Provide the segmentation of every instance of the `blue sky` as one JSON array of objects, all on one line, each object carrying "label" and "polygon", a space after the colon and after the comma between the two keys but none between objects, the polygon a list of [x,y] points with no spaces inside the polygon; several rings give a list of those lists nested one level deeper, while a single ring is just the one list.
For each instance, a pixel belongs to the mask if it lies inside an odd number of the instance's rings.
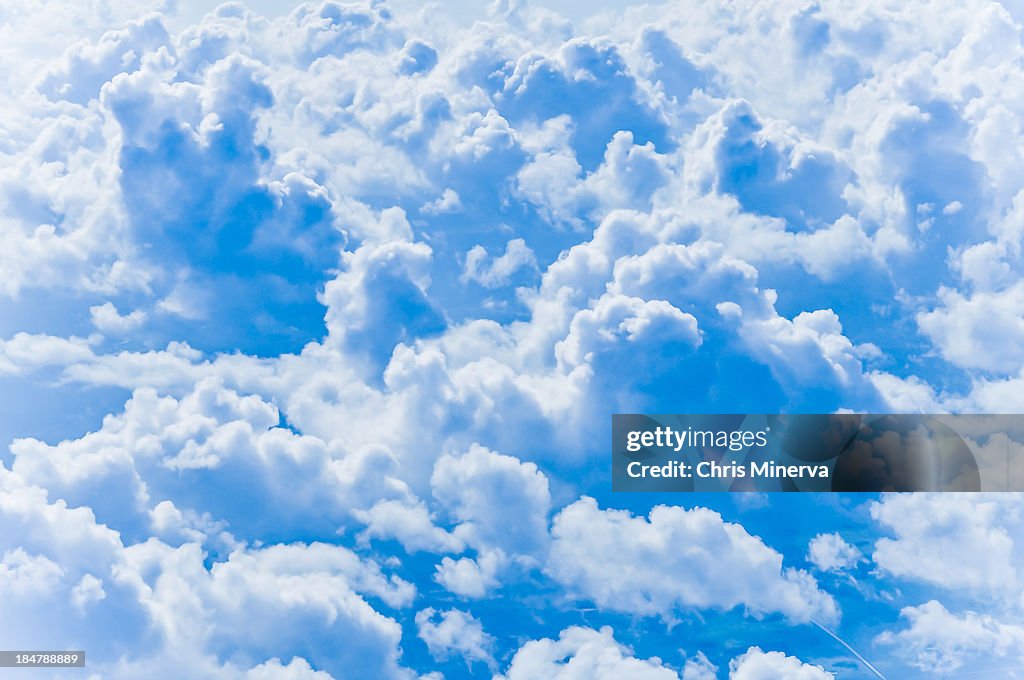
[{"label": "blue sky", "polygon": [[1024,406],[1024,286],[1022,282],[1024,9],[1015,2],[601,2],[227,4],[130,2],[0,4],[0,440],[0,638],[4,647],[87,649],[90,678],[634,678],[697,680],[1020,677],[1024,647],[1024,504],[1019,495],[612,494],[607,455],[612,413],[1019,412]]}]

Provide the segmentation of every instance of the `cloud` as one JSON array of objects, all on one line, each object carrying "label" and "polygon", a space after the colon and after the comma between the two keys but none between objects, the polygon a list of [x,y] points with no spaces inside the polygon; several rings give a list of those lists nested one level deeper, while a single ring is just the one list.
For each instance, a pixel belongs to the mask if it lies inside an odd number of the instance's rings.
[{"label": "cloud", "polygon": [[[609,411],[1003,410],[1020,400],[1021,108],[1013,93],[1024,90],[1019,7],[989,1],[811,6],[796,3],[671,3],[586,9],[578,22],[521,2],[500,2],[473,24],[406,4],[312,2],[265,17],[236,2],[205,12],[193,3],[19,3],[0,10],[0,120],[0,374],[7,403],[58,416],[11,420],[18,437],[0,469],[3,575],[32,596],[12,605],[10,640],[83,640],[104,677],[161,677],[179,655],[178,673],[200,677],[410,677],[398,650],[413,635],[412,588],[440,651],[453,624],[476,630],[447,600],[494,598],[504,605],[543,600],[536,620],[514,619],[482,650],[504,662],[524,639],[508,675],[679,675],[652,655],[656,636],[631,651],[600,626],[621,613],[677,619],[706,609],[796,623],[838,617],[840,601],[806,573],[784,565],[805,556],[820,570],[852,569],[860,554],[827,528],[830,509],[795,543],[745,517],[749,529],[701,508],[618,509],[579,496],[600,491],[597,458]],[[855,533],[884,577],[912,581],[926,599],[943,590],[1000,611],[928,615],[986,643],[1014,636],[1020,512],[1013,499],[886,497],[868,505],[874,524]],[[814,678],[826,672],[778,653],[750,650],[733,663],[733,672]],[[594,602],[590,629],[550,627],[566,597]],[[904,632],[913,664],[928,650],[925,625]],[[974,653],[941,641],[933,668]],[[705,656],[688,659],[683,677],[715,674]],[[625,568],[647,570],[647,581],[622,580]]]},{"label": "cloud", "polygon": [[[111,659],[118,645],[144,647],[145,616],[138,604],[114,579],[113,572],[124,553],[119,533],[97,523],[91,509],[70,507],[63,499],[50,500],[45,489],[27,483],[19,476],[0,465],[0,524],[5,528],[0,543],[0,585],[11,617],[1,626],[4,637],[14,644],[27,644],[46,636],[57,644],[70,646],[73,640],[92,649],[98,660]],[[113,642],[110,633],[117,621],[129,627],[118,634],[120,642]]]},{"label": "cloud", "polygon": [[996,658],[1014,660],[1024,656],[1024,627],[999,621],[991,616],[968,611],[961,615],[952,614],[939,602],[932,600],[922,605],[902,608],[899,615],[909,623],[906,628],[895,632],[887,630],[877,637],[876,642],[895,648],[895,652],[923,671],[942,675],[955,673],[972,660]]},{"label": "cloud", "polygon": [[804,663],[798,659],[780,652],[764,652],[758,647],[752,647],[742,655],[731,661],[729,667],[729,680],[832,680],[836,676],[819,666]]},{"label": "cloud", "polygon": [[481,623],[470,614],[456,609],[438,612],[431,607],[417,612],[415,619],[419,637],[426,643],[429,651],[436,659],[447,659],[453,655],[459,655],[465,659],[467,666],[471,668],[474,662],[482,662],[492,669],[497,665],[493,657],[494,639],[483,630]]},{"label": "cloud", "polygon": [[100,332],[113,333],[124,333],[136,329],[145,322],[146,314],[143,310],[135,310],[122,316],[112,303],[108,302],[101,305],[90,307],[90,312],[93,324]]},{"label": "cloud", "polygon": [[[372,608],[361,595],[377,597],[391,606],[407,606],[415,592],[411,585],[397,578],[384,576],[375,564],[363,560],[342,547],[323,544],[295,544],[236,550],[223,562],[206,567],[199,546],[193,543],[174,548],[152,540],[125,548],[124,563],[115,570],[115,578],[136,593],[168,651],[182,654],[184,664],[201,662],[203,654],[225,659],[241,655],[259,659],[279,658],[285,654],[299,654],[335,676],[353,672],[391,678],[410,677],[397,665],[400,625]],[[353,644],[326,654],[327,642],[340,636]]]},{"label": "cloud", "polygon": [[305,659],[294,657],[286,664],[282,664],[280,660],[275,658],[260,664],[248,670],[245,676],[246,680],[330,680],[332,676],[326,672],[314,670]]},{"label": "cloud", "polygon": [[822,571],[841,571],[855,567],[862,559],[862,554],[856,547],[849,544],[837,533],[817,534],[809,543],[807,559],[818,569]]},{"label": "cloud", "polygon": [[614,209],[651,210],[656,192],[669,182],[671,157],[657,153],[651,141],[641,145],[634,144],[634,135],[628,131],[617,131],[608,143],[600,166],[588,173],[584,173],[571,146],[574,131],[573,118],[563,115],[548,120],[535,130],[528,130],[521,139],[524,147],[533,156],[517,173],[515,186],[521,196],[534,205],[552,226],[582,229],[589,222],[598,222]]},{"label": "cloud", "polygon": [[[274,405],[255,395],[243,395],[224,386],[218,378],[205,378],[179,400],[147,388],[136,390],[121,414],[108,416],[99,430],[52,446],[35,439],[19,439],[10,446],[15,459],[11,468],[26,479],[45,486],[74,503],[90,505],[107,523],[134,535],[149,530],[151,508],[155,522],[163,522],[167,512],[184,509],[226,520],[234,532],[251,539],[277,535],[288,520],[330,536],[352,511],[389,498],[405,498],[408,488],[388,476],[393,460],[380,449],[339,450],[318,439],[280,427],[280,412]],[[268,498],[277,498],[273,514],[252,511]],[[295,484],[303,484],[304,494],[293,494]],[[173,505],[160,507],[159,503],[173,499]]]},{"label": "cloud", "polygon": [[957,290],[943,289],[938,295],[942,305],[934,310],[922,313],[917,317],[922,330],[930,337],[947,360],[958,366],[1003,374],[1016,371],[1021,363],[1022,356],[1017,350],[1024,338],[1024,326],[1020,321],[1024,308],[1024,285],[1016,284],[1002,290],[976,293],[968,298]]},{"label": "cloud", "polygon": [[687,660],[683,668],[682,676],[682,680],[716,680],[718,668],[708,660],[702,652],[698,652],[696,656]]},{"label": "cloud", "polygon": [[557,640],[547,639],[529,641],[516,652],[506,672],[499,677],[503,680],[522,680],[541,677],[559,680],[583,677],[605,680],[627,677],[639,680],[678,680],[679,676],[675,671],[663,665],[659,658],[641,659],[632,656],[632,650],[616,641],[611,627],[604,627],[599,630],[581,627],[570,627],[561,632]]},{"label": "cloud", "polygon": [[845,185],[855,179],[852,172],[829,149],[785,139],[778,131],[764,129],[747,101],[737,101],[723,109],[719,123],[722,127],[715,148],[716,188],[737,198],[744,211],[783,218],[795,229],[830,223],[840,217],[848,208],[842,196]]},{"label": "cloud", "polygon": [[22,332],[7,340],[0,340],[0,373],[11,375],[15,375],[54,365],[64,365],[92,357],[92,352],[86,339],[74,337],[64,338],[46,335],[34,335]]},{"label": "cloud", "polygon": [[533,251],[528,247],[523,239],[514,239],[509,241],[503,254],[495,258],[488,264],[488,256],[486,250],[481,246],[475,246],[467,253],[465,267],[462,279],[466,281],[473,281],[486,288],[492,288],[507,284],[512,275],[520,269],[526,268],[536,270],[537,266]]},{"label": "cloud", "polygon": [[461,552],[464,546],[463,541],[457,536],[435,525],[426,506],[422,501],[412,504],[398,500],[381,500],[365,511],[359,509],[354,515],[368,526],[359,537],[367,541],[371,538],[394,538],[410,553],[418,551],[441,552]]},{"label": "cloud", "polygon": [[[171,315],[167,323],[181,324],[219,317],[222,321],[213,332],[191,331],[213,347],[246,346],[246,337],[305,341],[321,327],[323,313],[316,300],[315,289],[326,277],[326,270],[337,265],[341,239],[325,187],[296,172],[261,177],[261,165],[268,151],[258,140],[256,116],[274,101],[262,63],[234,52],[203,70],[194,83],[175,80],[175,59],[165,51],[142,63],[139,70],[115,77],[103,91],[103,102],[120,128],[119,185],[137,253],[159,253],[157,259],[135,257],[135,265],[151,273],[154,292],[165,300],[158,308]],[[260,333],[243,333],[247,324],[255,324]]]},{"label": "cloud", "polygon": [[455,533],[482,551],[497,548],[513,554],[538,555],[546,548],[548,539],[548,515],[551,501],[548,480],[534,463],[525,463],[514,457],[498,454],[475,444],[462,456],[444,455],[437,461],[431,480],[433,495],[459,525]]},{"label": "cloud", "polygon": [[56,563],[42,555],[31,556],[19,547],[5,552],[0,560],[0,582],[8,597],[26,598],[48,591],[61,581],[64,574],[63,569]]},{"label": "cloud", "polygon": [[685,611],[709,609],[727,611],[738,607],[755,618],[778,613],[796,624],[814,619],[833,621],[839,617],[838,607],[832,596],[822,591],[809,573],[782,566],[783,556],[738,525],[723,521],[719,514],[703,508],[687,509],[657,505],[648,518],[636,517],[624,510],[600,510],[595,500],[585,497],[562,510],[554,519],[552,530],[553,542],[547,573],[575,596],[594,601],[601,608],[641,615],[660,615],[668,620]]},{"label": "cloud", "polygon": [[72,45],[66,50],[60,64],[42,76],[38,89],[51,99],[62,99],[82,104],[99,97],[101,86],[110,81],[116,75],[137,70],[144,55],[170,45],[170,37],[159,15],[152,15],[138,21],[129,21],[124,29],[105,32],[95,45],[85,40]]},{"label": "cloud", "polygon": [[439,333],[446,325],[442,316],[426,295],[432,251],[426,244],[395,240],[379,244],[368,244],[345,256],[346,270],[326,285],[321,301],[327,306],[326,320],[330,341],[340,344],[347,352],[364,357],[370,367],[382,368],[386,364],[397,343],[410,343],[420,335]]},{"label": "cloud", "polygon": [[420,209],[422,213],[433,215],[441,214],[458,210],[462,207],[461,200],[458,193],[449,188],[445,188],[440,197],[433,202],[425,204]]},{"label": "cloud", "polygon": [[101,601],[107,597],[101,580],[91,574],[85,574],[73,589],[71,595],[72,602],[80,611],[84,611],[92,604]]},{"label": "cloud", "polygon": [[872,558],[879,568],[897,577],[918,580],[945,588],[966,591],[1001,600],[1008,594],[1014,593],[1018,582],[1019,549],[1014,539],[1020,520],[1019,500],[1015,496],[931,494],[897,495],[893,494],[869,505],[872,518],[895,537],[884,537],[877,540]]},{"label": "cloud", "polygon": [[498,572],[507,566],[508,560],[503,551],[495,549],[483,552],[476,558],[463,557],[456,560],[445,556],[437,566],[434,579],[447,590],[462,597],[479,599],[484,597],[499,585]]},{"label": "cloud", "polygon": [[701,336],[696,319],[690,314],[683,312],[664,300],[646,300],[619,295],[605,295],[598,300],[593,308],[580,311],[573,317],[568,336],[556,346],[556,354],[561,361],[570,366],[590,363],[617,350],[633,354],[645,345],[662,347],[676,343],[695,348],[701,344]]}]

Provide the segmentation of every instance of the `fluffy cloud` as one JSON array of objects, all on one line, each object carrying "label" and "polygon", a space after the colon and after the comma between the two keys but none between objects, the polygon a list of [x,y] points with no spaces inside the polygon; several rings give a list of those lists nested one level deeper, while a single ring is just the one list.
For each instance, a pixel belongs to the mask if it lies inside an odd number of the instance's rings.
[{"label": "fluffy cloud", "polygon": [[246,680],[330,680],[332,676],[326,672],[313,670],[306,660],[299,658],[292,658],[288,664],[282,664],[279,659],[272,659],[248,670],[245,676]]},{"label": "fluffy cloud", "polygon": [[682,680],[716,680],[718,668],[708,660],[706,656],[699,651],[696,656],[688,660],[684,666],[682,674]]},{"label": "fluffy cloud", "polygon": [[52,68],[41,78],[37,89],[51,99],[61,99],[83,104],[99,96],[101,86],[120,73],[133,71],[139,69],[143,55],[169,45],[170,38],[160,16],[152,15],[140,21],[129,21],[124,29],[108,31],[94,45],[87,41],[78,42],[67,49],[58,65]]},{"label": "fluffy cloud", "polygon": [[573,594],[594,601],[599,607],[631,613],[672,618],[675,612],[696,609],[730,610],[739,607],[755,618],[777,613],[794,622],[837,620],[840,612],[834,599],[822,590],[808,573],[783,566],[782,556],[738,525],[724,522],[719,514],[702,508],[690,510],[660,505],[652,510],[649,518],[635,517],[625,510],[601,510],[593,499],[584,498],[563,510],[555,518],[552,530],[553,544],[547,571]]},{"label": "fluffy cloud", "polygon": [[[137,389],[121,414],[108,416],[98,431],[51,446],[34,439],[21,439],[10,445],[14,457],[13,470],[26,479],[54,490],[73,503],[89,505],[114,527],[135,535],[148,529],[149,512],[172,498],[174,505],[229,521],[233,530],[249,537],[273,536],[290,521],[329,535],[343,522],[350,511],[390,497],[405,498],[406,486],[387,475],[395,461],[381,448],[346,452],[313,437],[298,435],[280,426],[280,413],[274,405],[254,395],[240,395],[215,378],[205,378],[181,399],[158,395],[153,389]],[[273,514],[256,513],[252,510],[268,498],[277,498]],[[300,482],[306,491],[297,497],[291,489]]]},{"label": "fluffy cloud", "polygon": [[[203,553],[196,543],[174,548],[152,540],[125,548],[124,561],[114,570],[115,579],[135,592],[169,652],[182,654],[185,663],[203,664],[203,657],[267,659],[298,653],[338,677],[355,669],[379,677],[410,677],[397,665],[400,625],[373,609],[361,595],[370,595],[392,606],[406,606],[414,595],[411,585],[397,578],[384,576],[375,564],[362,560],[344,548],[324,544],[272,546],[256,550],[239,549],[209,569],[203,564]],[[360,642],[328,653],[328,641],[339,637]],[[130,660],[136,670],[146,670],[160,676],[150,659]]]},{"label": "fluffy cloud", "polygon": [[778,652],[765,652],[757,647],[751,647],[747,652],[731,661],[729,667],[729,680],[833,680],[835,675],[816,665],[807,664],[794,657]]},{"label": "fluffy cloud", "polygon": [[99,331],[119,334],[136,329],[145,321],[146,313],[142,310],[135,310],[123,316],[111,302],[89,308],[93,324]]},{"label": "fluffy cloud", "polygon": [[572,626],[562,631],[557,640],[547,639],[529,641],[516,652],[508,669],[500,678],[504,680],[522,680],[541,677],[557,680],[568,680],[578,678],[593,678],[597,680],[609,680],[626,677],[642,680],[678,680],[679,676],[675,671],[662,665],[660,658],[640,659],[633,656],[631,650],[616,641],[611,628],[605,627],[599,630]]},{"label": "fluffy cloud", "polygon": [[1021,366],[1022,355],[1017,351],[1024,339],[1024,326],[1020,320],[1024,309],[1024,285],[1016,284],[1003,290],[977,292],[968,298],[956,290],[944,289],[939,294],[942,306],[934,310],[922,313],[917,317],[921,328],[935,343],[946,359],[957,366],[982,369],[996,373],[1013,373]]},{"label": "fluffy cloud", "polygon": [[922,605],[902,609],[900,615],[909,626],[896,632],[887,631],[878,636],[877,642],[894,647],[897,654],[906,658],[916,667],[926,672],[941,674],[955,673],[971,660],[993,658],[1015,660],[1024,656],[1024,626],[1000,622],[990,615],[966,612],[962,615],[953,614],[937,601],[932,600]]},{"label": "fluffy cloud", "polygon": [[475,558],[463,557],[456,560],[445,556],[436,568],[435,580],[449,591],[463,597],[480,599],[499,584],[497,573],[508,565],[508,557],[500,550],[490,550],[484,552]]},{"label": "fluffy cloud", "polygon": [[53,365],[62,365],[91,357],[92,353],[88,341],[82,338],[62,338],[51,336],[19,333],[7,340],[0,340],[0,372],[14,375]]},{"label": "fluffy cloud", "polygon": [[488,256],[485,249],[478,245],[467,252],[463,280],[468,281],[473,281],[487,288],[492,288],[507,284],[512,275],[521,268],[536,269],[537,265],[533,251],[528,247],[523,239],[514,239],[509,241],[503,254],[495,258],[488,264]]},{"label": "fluffy cloud", "polygon": [[[24,636],[50,630],[86,642],[106,677],[159,677],[164,658],[191,643],[186,674],[209,677],[318,677],[340,671],[399,678],[400,620],[375,610],[409,605],[412,588],[381,576],[390,564],[417,574],[443,598],[524,597],[544,575],[600,611],[664,616],[708,608],[800,622],[838,617],[836,600],[752,533],[708,510],[659,507],[646,517],[576,499],[595,488],[596,448],[611,410],[1000,410],[1020,401],[1021,133],[1021,8],[987,1],[816,6],[743,2],[675,2],[623,8],[573,23],[542,7],[500,2],[470,26],[406,4],[315,2],[266,17],[232,2],[203,15],[192,3],[21,3],[0,9],[0,78],[10,96],[0,103],[0,379],[11,402],[55,401],[62,425],[23,423],[2,469],[1,579],[60,613],[60,627],[13,605]],[[996,604],[1020,587],[1019,508],[1013,499],[886,497],[869,507],[885,537],[873,539],[877,572]],[[559,638],[525,643],[508,675],[679,675],[658,661],[637,659],[605,630],[569,628]],[[373,659],[326,658],[297,634],[274,643],[271,619],[365,643]],[[753,648],[731,665],[736,677],[824,677],[818,668]],[[1013,626],[980,614],[951,616],[967,638],[1015,655]],[[477,630],[446,603],[425,602],[423,629],[441,656],[456,623]],[[818,534],[807,558],[822,570],[849,568],[860,556],[838,536]],[[941,643],[930,667],[945,668],[974,649]],[[910,624],[906,645],[927,651],[926,626]],[[683,677],[716,672],[691,657]],[[626,567],[649,571],[644,582],[617,578]],[[119,621],[119,640],[96,637]],[[730,585],[721,563],[745,576]]]},{"label": "fluffy cloud", "polygon": [[894,495],[870,504],[870,514],[895,538],[883,537],[876,542],[872,559],[882,569],[895,576],[923,581],[946,588],[961,589],[997,599],[1016,592],[1020,577],[1018,570],[1020,548],[1014,538],[1019,535],[1021,516],[1020,500],[1016,496],[929,494]]},{"label": "fluffy cloud", "polygon": [[414,552],[422,550],[434,552],[460,552],[465,545],[459,537],[435,525],[428,509],[422,501],[412,503],[401,500],[380,500],[368,510],[355,510],[355,516],[368,526],[360,535],[360,539],[367,540],[374,538],[393,538],[401,543],[407,551]]},{"label": "fluffy cloud", "polygon": [[547,520],[551,500],[547,479],[534,463],[525,463],[513,457],[495,453],[479,446],[474,446],[462,456],[445,455],[438,460],[431,480],[434,496],[460,524],[455,531],[469,543],[483,550],[498,548],[511,553],[526,555],[537,554],[546,547],[548,537]]},{"label": "fluffy cloud", "polygon": [[856,547],[849,544],[837,533],[816,535],[809,543],[807,559],[818,569],[824,571],[841,571],[855,567],[862,560],[862,554]]},{"label": "fluffy cloud", "polygon": [[494,639],[484,631],[481,623],[470,614],[456,609],[440,612],[427,608],[417,613],[415,619],[419,636],[427,645],[429,651],[436,658],[446,659],[453,654],[461,655],[469,666],[474,662],[482,662],[492,668],[496,665],[491,652],[494,645]]}]

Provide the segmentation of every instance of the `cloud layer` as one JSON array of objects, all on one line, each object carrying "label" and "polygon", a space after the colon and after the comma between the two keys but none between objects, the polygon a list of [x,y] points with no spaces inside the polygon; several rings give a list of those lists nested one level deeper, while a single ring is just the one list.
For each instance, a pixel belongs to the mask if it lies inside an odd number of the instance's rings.
[{"label": "cloud layer", "polygon": [[1021,510],[1017,497],[892,496],[852,500],[615,496],[606,489],[609,412],[1013,411],[1022,402],[1021,249],[1022,8],[1015,2],[709,3],[674,1],[563,15],[538,3],[497,1],[475,22],[461,21],[457,6],[374,2],[281,6],[155,2],[25,3],[0,9],[0,401],[8,417],[0,421],[0,591],[9,605],[8,646],[84,646],[98,678],[171,677],[231,678],[646,677],[663,679],[874,677],[864,658],[888,672],[954,673],[968,663],[1003,675],[1022,657]]}]

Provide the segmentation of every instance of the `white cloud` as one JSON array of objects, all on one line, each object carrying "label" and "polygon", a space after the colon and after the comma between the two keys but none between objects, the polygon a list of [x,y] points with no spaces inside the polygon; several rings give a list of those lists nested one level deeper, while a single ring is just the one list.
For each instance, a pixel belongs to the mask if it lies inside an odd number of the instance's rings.
[{"label": "white cloud", "polygon": [[945,359],[958,366],[1002,373],[1016,372],[1024,359],[1024,354],[1019,350],[1024,341],[1024,284],[1018,283],[1005,289],[991,292],[976,292],[968,298],[956,290],[944,289],[939,292],[941,306],[931,311],[921,313],[918,318],[921,329],[933,340]]},{"label": "white cloud", "polygon": [[83,610],[93,603],[99,602],[106,598],[107,595],[103,587],[102,581],[91,574],[84,574],[76,586],[72,589],[71,596],[72,603],[81,610]]},{"label": "white cloud", "polygon": [[6,593],[7,597],[25,598],[44,593],[52,589],[63,579],[64,571],[57,563],[42,555],[30,555],[19,547],[5,551],[0,562],[0,586]]},{"label": "white cloud", "polygon": [[497,677],[503,680],[525,680],[537,678],[546,678],[552,680],[574,680],[578,678],[591,678],[595,680],[614,680],[627,677],[633,680],[678,680],[679,676],[674,670],[663,665],[659,658],[641,659],[632,656],[632,650],[616,641],[610,626],[597,630],[580,627],[571,627],[562,631],[557,640],[547,639],[529,641],[516,652],[506,673]]},{"label": "white cloud", "polygon": [[507,284],[512,276],[522,268],[537,270],[537,263],[533,251],[528,247],[523,239],[512,239],[507,243],[505,252],[488,263],[488,255],[485,249],[479,245],[475,246],[467,253],[462,280],[475,282],[486,288],[494,288]]},{"label": "white cloud", "polygon": [[[0,525],[4,528],[0,540],[0,589],[3,593],[9,617],[0,623],[0,633],[14,645],[27,644],[46,636],[50,639],[73,639],[95,651],[98,660],[110,655],[110,631],[104,623],[111,621],[142,621],[144,615],[137,601],[112,582],[111,573],[121,558],[123,548],[119,533],[97,523],[91,509],[69,507],[64,500],[49,500],[45,489],[27,484],[16,474],[0,466]],[[137,630],[130,628],[118,633],[119,645],[132,646],[138,642]]]},{"label": "white cloud", "polygon": [[1024,626],[1000,622],[991,616],[968,611],[961,615],[953,614],[937,601],[932,600],[922,605],[902,608],[900,616],[908,622],[908,627],[895,632],[887,631],[878,636],[877,642],[894,648],[894,653],[906,659],[914,666],[926,672],[942,675],[954,673],[972,661],[995,658],[1018,662],[1024,655]]},{"label": "white cloud", "polygon": [[444,322],[426,295],[432,251],[427,244],[393,240],[378,244],[368,244],[344,256],[345,271],[327,284],[320,301],[327,306],[326,320],[330,341],[358,357],[361,353],[378,364],[386,363],[397,343],[409,343],[424,332],[436,332],[443,328]]},{"label": "white cloud", "polygon": [[552,225],[582,228],[585,222],[598,222],[615,209],[650,210],[655,192],[668,183],[670,175],[668,158],[657,153],[651,141],[641,145],[634,144],[634,134],[625,130],[616,132],[607,143],[602,164],[585,176],[570,143],[575,131],[571,117],[564,115],[549,119],[537,130],[524,132],[523,146],[532,153],[532,158],[516,174],[516,188]]},{"label": "white cloud", "polygon": [[[52,446],[35,439],[19,439],[12,444],[13,469],[32,483],[44,485],[71,501],[104,508],[104,519],[132,523],[133,517],[169,537],[221,536],[225,519],[240,536],[258,538],[268,529],[266,518],[231,503],[227,488],[242,497],[275,498],[274,525],[292,522],[310,529],[319,521],[319,530],[332,532],[345,521],[350,512],[390,498],[405,498],[409,489],[393,477],[394,459],[380,449],[345,450],[308,435],[299,435],[280,426],[280,413],[275,405],[255,395],[244,395],[225,387],[219,378],[205,378],[179,400],[147,388],[136,390],[121,414],[107,416],[99,430]],[[301,484],[305,493],[296,495],[293,488]],[[180,488],[182,479],[188,479],[189,490]]]},{"label": "white cloud", "polygon": [[245,680],[332,680],[332,676],[326,672],[314,670],[304,658],[293,657],[288,664],[282,664],[278,658],[271,659],[248,670],[245,675]]},{"label": "white cloud", "polygon": [[500,550],[483,551],[477,558],[462,557],[457,560],[445,556],[436,568],[434,579],[451,593],[468,598],[482,598],[500,584],[497,575],[509,563],[506,555]]},{"label": "white cloud", "polygon": [[120,73],[129,73],[138,69],[143,55],[168,45],[171,40],[159,15],[151,15],[139,21],[129,21],[124,29],[105,32],[96,44],[83,41],[70,46],[57,66],[42,76],[38,88],[51,99],[64,99],[82,104],[99,97],[101,86]]},{"label": "white cloud", "polygon": [[752,647],[742,655],[731,661],[729,667],[729,680],[833,680],[836,676],[819,666],[805,663],[794,657],[773,651],[765,652],[757,647]]},{"label": "white cloud", "polygon": [[474,662],[482,662],[492,669],[496,666],[493,656],[494,638],[484,632],[481,622],[468,613],[455,609],[440,612],[430,608],[418,611],[415,617],[418,635],[427,645],[429,651],[435,659],[445,660],[456,654],[463,657],[470,668]]},{"label": "white cloud", "polygon": [[660,615],[667,619],[687,610],[712,609],[726,611],[738,608],[755,617],[778,613],[795,622],[838,620],[839,610],[834,598],[820,589],[814,578],[804,571],[783,567],[783,557],[739,525],[726,522],[712,510],[656,506],[648,518],[636,517],[624,510],[601,510],[593,499],[583,498],[561,511],[553,521],[551,558],[545,570],[573,595],[594,601],[600,608],[642,615]]},{"label": "white cloud", "polygon": [[849,544],[837,533],[817,534],[809,543],[807,559],[817,568],[822,571],[841,571],[853,568],[862,560],[862,553],[854,546]]},{"label": "white cloud", "polygon": [[682,676],[682,680],[716,680],[718,668],[700,651],[695,656],[687,660],[683,668]]},{"label": "white cloud", "polygon": [[[61,623],[83,637],[82,612],[182,634],[176,606],[213,628],[270,614],[367,638],[382,665],[366,672],[398,675],[396,621],[368,609],[367,595],[299,549],[279,551],[310,569],[294,575],[252,542],[282,535],[329,536],[362,522],[357,549],[452,552],[437,566],[436,581],[462,598],[492,594],[513,566],[545,564],[552,488],[565,503],[608,408],[727,403],[741,389],[766,410],[860,408],[1003,410],[1021,401],[1020,176],[1021,8],[990,2],[817,5],[795,2],[669,4],[622,9],[576,26],[549,11],[512,2],[496,6],[484,22],[452,31],[437,11],[393,9],[379,3],[312,3],[273,19],[229,3],[204,16],[160,18],[174,3],[8,3],[0,13],[0,78],[10,96],[0,103],[0,290],[11,337],[0,342],[0,373],[60,391],[83,384],[129,388],[132,401],[81,437],[21,439],[12,446],[14,473],[1,469],[4,572],[76,604]],[[549,572],[604,608],[672,617],[677,609],[736,609],[800,621],[839,613],[829,594],[744,529],[704,510],[660,509],[644,518],[578,501],[559,513]],[[1019,510],[1014,503],[946,498],[939,502],[884,498],[871,512],[891,537],[877,541],[873,558],[883,573],[998,599],[1020,587]],[[183,674],[326,677],[298,637],[278,647],[255,639],[235,665],[236,644],[204,638]],[[560,640],[526,644],[547,671],[675,673],[656,662],[634,659],[606,633],[576,631]],[[706,563],[694,584],[667,550],[644,562],[636,535],[680,542]],[[858,558],[849,545],[826,534],[813,539],[808,558],[821,569],[843,568]],[[129,593],[110,571],[125,564],[122,544],[159,574]],[[839,311],[830,298],[851,289],[891,309],[891,316]],[[157,677],[153,658],[113,661],[110,647],[104,676]],[[814,669],[779,655],[747,652],[744,673],[760,667],[813,674]],[[919,364],[898,331],[916,321],[939,355]],[[931,360],[966,371],[948,382],[972,385],[964,395],[941,391]],[[612,567],[638,564],[657,578],[633,585],[616,580]],[[750,578],[730,587],[709,563],[732,563]],[[288,342],[244,354],[278,330]],[[868,360],[890,363],[898,373],[864,372]],[[610,530],[614,543],[585,531],[586,521]],[[322,581],[331,602],[315,605],[313,584]],[[679,391],[678,376],[707,376]],[[305,299],[309,323],[292,322]]]},{"label": "white cloud", "polygon": [[680,343],[693,348],[699,347],[702,341],[697,322],[693,315],[683,312],[664,300],[645,301],[639,298],[608,294],[600,298],[592,309],[582,310],[573,317],[568,336],[556,345],[556,355],[561,362],[569,366],[576,366],[593,362],[603,353],[616,349],[638,354],[642,352],[641,347]]},{"label": "white cloud", "polygon": [[[203,563],[203,553],[196,543],[174,548],[152,540],[125,548],[123,562],[114,569],[115,579],[136,594],[168,651],[182,655],[182,664],[201,663],[204,655],[227,656],[239,652],[258,658],[271,659],[302,649],[331,675],[355,674],[386,678],[410,678],[410,674],[398,666],[400,625],[372,608],[362,595],[372,596],[393,607],[408,606],[414,595],[414,587],[398,578],[385,576],[374,562],[363,560],[343,547],[323,544],[276,545],[260,549],[239,549],[208,569]],[[331,646],[332,654],[323,655],[324,644],[340,638],[347,640],[345,647]]]},{"label": "white cloud", "polygon": [[516,458],[496,453],[478,445],[474,445],[462,456],[444,455],[437,461],[431,481],[434,496],[460,524],[455,533],[471,545],[483,550],[498,548],[512,554],[533,555],[545,550],[548,538],[548,515],[551,501],[548,480],[534,463],[523,462]]},{"label": "white cloud", "polygon": [[357,510],[354,515],[368,527],[360,533],[360,539],[367,540],[374,538],[394,538],[410,553],[418,551],[441,552],[461,552],[464,546],[463,542],[457,536],[435,525],[425,504],[421,501],[412,504],[399,500],[380,500],[368,510]]},{"label": "white cloud", "polygon": [[865,378],[857,347],[845,336],[838,316],[831,310],[818,310],[811,312],[802,312],[790,320],[777,315],[761,318],[751,318],[743,311],[724,303],[718,310],[725,318],[738,323],[738,331],[751,354],[759,358],[771,367],[781,383],[794,386],[828,384],[857,396],[862,403],[870,403],[874,396],[874,386]]},{"label": "white cloud", "polygon": [[433,202],[424,204],[421,208],[421,212],[431,215],[443,214],[457,211],[462,207],[461,200],[457,192],[447,187],[440,197]]},{"label": "white cloud", "polygon": [[60,366],[92,358],[92,351],[87,340],[80,338],[63,338],[47,335],[34,335],[22,332],[7,340],[0,340],[0,374],[17,375],[50,366]]},{"label": "white cloud", "polygon": [[872,560],[883,570],[895,576],[923,581],[944,588],[961,589],[1000,600],[1016,593],[1019,582],[1020,549],[1013,537],[1018,536],[1021,519],[1020,501],[1016,497],[984,494],[892,494],[870,504],[870,512],[873,519],[895,537],[876,540]]},{"label": "white cloud", "polygon": [[95,306],[90,308],[90,313],[93,325],[101,332],[110,333],[123,333],[136,329],[146,321],[146,313],[142,310],[135,310],[122,316],[112,302],[107,302],[102,305]]}]

